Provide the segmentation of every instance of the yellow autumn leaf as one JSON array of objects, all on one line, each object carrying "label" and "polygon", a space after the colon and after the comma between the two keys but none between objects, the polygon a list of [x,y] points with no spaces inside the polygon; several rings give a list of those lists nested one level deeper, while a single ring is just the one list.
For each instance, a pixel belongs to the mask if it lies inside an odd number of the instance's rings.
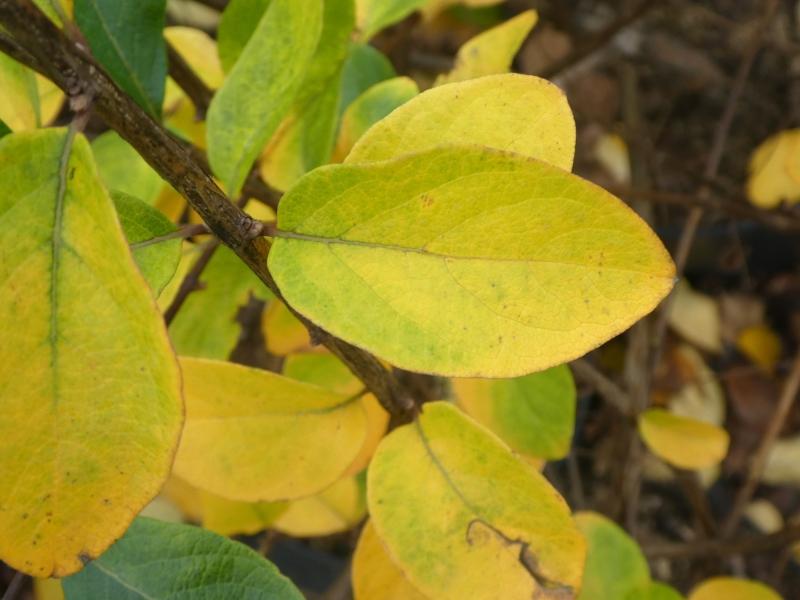
[{"label": "yellow autumn leaf", "polygon": [[751,157],[749,165],[749,176],[747,184],[747,193],[750,200],[754,205],[767,209],[776,207],[782,202],[792,205],[800,201],[800,128],[780,132],[770,137],[757,147]]},{"label": "yellow autumn leaf", "polygon": [[709,352],[719,353],[722,349],[721,324],[721,319],[719,307],[716,301],[709,296],[693,290],[685,280],[681,280],[675,287],[673,300],[669,310],[668,321],[671,328],[688,341],[700,348]]},{"label": "yellow autumn leaf", "polygon": [[440,86],[426,91],[412,99],[373,126],[359,139],[346,159],[345,163],[359,163],[385,160],[409,153],[452,144],[472,144],[513,152],[548,162],[565,170],[571,169],[575,145],[575,127],[573,115],[563,92],[549,81],[529,75],[501,74]]},{"label": "yellow autumn leaf", "polygon": [[425,403],[422,413],[414,423],[396,429],[380,444],[368,471],[368,508],[376,531],[393,562],[398,565],[410,582],[426,595],[438,600],[495,599],[500,589],[505,600],[573,598],[580,584],[586,551],[584,541],[572,521],[567,504],[540,474],[516,457],[499,439],[446,402]]},{"label": "yellow autumn leaf", "polygon": [[692,470],[702,469],[714,466],[721,462],[727,453],[729,442],[729,436],[725,430],[715,425],[694,419],[674,414],[662,409],[650,409],[641,414],[638,421],[639,431],[645,443],[652,452],[675,467]]},{"label": "yellow autumn leaf", "polygon": [[59,579],[54,579],[34,578],[33,584],[35,600],[64,600],[65,596]]},{"label": "yellow autumn leaf", "polygon": [[21,131],[41,127],[50,123],[59,113],[65,97],[59,88],[47,79],[4,54],[0,53],[0,119],[11,131]]},{"label": "yellow autumn leaf", "polygon": [[[288,356],[284,362],[283,373],[288,377],[317,385],[338,393],[350,395],[355,394],[364,389],[363,383],[337,358],[329,353],[307,353]],[[345,472],[344,476],[354,475],[366,468],[387,429],[389,422],[389,415],[372,394],[365,394],[360,398],[367,417],[367,433],[363,446],[349,467]]]},{"label": "yellow autumn leaf", "polygon": [[460,5],[471,8],[480,8],[499,4],[504,0],[427,0],[421,10],[423,15],[426,19],[430,19],[434,17],[450,7]]},{"label": "yellow autumn leaf", "polygon": [[353,555],[352,564],[352,586],[355,600],[426,600],[426,596],[413,587],[400,570],[391,560],[384,547],[377,535],[371,521],[367,521],[363,528]]},{"label": "yellow autumn leaf", "polygon": [[515,377],[569,361],[614,336],[653,309],[672,287],[675,267],[659,239],[630,208],[600,188],[550,164],[530,158],[471,146],[438,148],[378,163],[330,165],[308,174],[282,198],[278,213],[278,229],[268,258],[270,270],[289,305],[325,329],[401,368],[460,377]]},{"label": "yellow autumn leaf", "polygon": [[631,170],[630,155],[628,147],[624,139],[617,134],[611,133],[605,133],[597,141],[594,147],[594,156],[597,161],[616,182],[620,184],[630,184],[631,178]]},{"label": "yellow autumn leaf", "polygon": [[507,21],[476,36],[464,44],[457,53],[454,67],[449,73],[440,75],[436,80],[435,86],[484,76],[509,72],[515,55],[538,20],[538,13],[534,10],[528,10]]},{"label": "yellow autumn leaf", "polygon": [[318,537],[346,531],[357,525],[366,516],[366,506],[363,483],[354,477],[346,477],[320,493],[313,496],[292,501],[287,508],[272,524],[272,529],[293,537]]},{"label": "yellow autumn leaf", "polygon": [[739,333],[736,342],[736,347],[755,364],[769,374],[773,374],[781,355],[782,347],[780,337],[768,327],[764,325],[753,325],[746,328]]},{"label": "yellow autumn leaf", "polygon": [[175,474],[195,486],[226,498],[250,502],[294,499],[315,494],[340,479],[363,445],[366,434],[366,416],[357,396],[338,394],[269,372],[220,361],[183,357],[180,361],[183,373],[186,421],[174,467]]},{"label": "yellow autumn leaf", "polygon": [[246,502],[230,500],[209,492],[201,491],[200,496],[202,507],[202,524],[205,528],[225,536],[240,535],[251,535],[259,532],[270,526],[287,510],[288,504],[284,502]]},{"label": "yellow autumn leaf", "polygon": [[109,197],[100,181],[87,140],[62,128],[9,134],[0,141],[0,214],[15,216],[0,223],[0,387],[2,391],[4,418],[0,420],[0,468],[5,482],[0,491],[0,559],[19,570],[38,576],[64,576],[81,569],[85,561],[96,557],[121,536],[136,514],[157,494],[169,471],[182,423],[179,371],[161,318],[148,287],[136,267]]},{"label": "yellow autumn leaf", "polygon": [[773,590],[760,582],[730,577],[717,577],[705,581],[695,588],[694,588],[687,600],[781,600],[780,596]]},{"label": "yellow autumn leaf", "polygon": [[202,497],[203,491],[191,485],[173,474],[172,474],[165,483],[162,489],[162,495],[179,509],[185,520],[201,523],[203,516],[203,504]]},{"label": "yellow autumn leaf", "polygon": [[173,26],[164,28],[164,37],[173,47],[189,66],[200,78],[208,88],[215,90],[222,86],[225,76],[218,55],[216,42],[205,32],[194,28],[178,26]]},{"label": "yellow autumn leaf", "polygon": [[291,313],[284,303],[276,298],[267,306],[262,315],[262,332],[269,352],[278,356],[284,356],[292,353],[310,350],[312,347],[308,331],[304,325]]}]

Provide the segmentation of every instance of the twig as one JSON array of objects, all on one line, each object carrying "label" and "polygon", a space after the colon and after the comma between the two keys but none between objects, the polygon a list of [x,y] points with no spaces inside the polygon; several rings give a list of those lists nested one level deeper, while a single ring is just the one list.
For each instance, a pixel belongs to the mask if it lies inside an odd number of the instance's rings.
[{"label": "twig", "polygon": [[27,576],[21,571],[17,571],[14,575],[8,587],[5,591],[2,597],[2,600],[15,600],[21,590]]},{"label": "twig", "polygon": [[186,239],[197,235],[211,233],[206,224],[191,224],[180,228],[172,232],[130,244],[131,249],[137,249],[175,239]]},{"label": "twig", "polygon": [[738,525],[746,507],[757,487],[762,476],[771,450],[780,432],[800,390],[800,349],[795,358],[790,372],[785,382],[776,407],[758,448],[754,454],[748,470],[745,482],[738,491],[731,510],[722,527],[722,534],[723,538],[731,535]]},{"label": "twig", "polygon": [[684,543],[668,543],[643,546],[643,552],[650,558],[690,558],[708,556],[727,556],[741,554],[751,554],[762,553],[788,546],[800,539],[800,523],[796,523],[787,526],[779,531],[765,535],[751,535],[730,539],[694,540]]},{"label": "twig", "polygon": [[176,294],[172,301],[164,313],[164,319],[167,325],[169,326],[191,293],[200,288],[200,278],[211,259],[220,245],[219,240],[215,238],[209,241],[207,245],[182,281]]},{"label": "twig", "polygon": [[214,93],[191,68],[176,49],[169,43],[167,43],[167,51],[169,67],[169,74],[175,82],[187,95],[192,101],[196,110],[196,117],[198,121],[204,119]]},{"label": "twig", "polygon": [[[63,90],[87,89],[93,92],[95,111],[115,130],[166,180],[185,197],[219,239],[233,250],[278,298],[282,296],[265,264],[269,243],[264,239],[250,236],[255,221],[230,201],[182,143],[148,115],[128,96],[124,93],[84,49],[70,40],[29,0],[0,0],[0,23],[31,59],[23,63],[41,72]],[[374,356],[320,329],[301,315],[295,313],[311,334],[342,360],[365,384],[387,410],[397,416],[408,416],[414,408],[412,396]]]},{"label": "twig", "polygon": [[622,414],[628,416],[632,416],[631,403],[630,397],[624,390],[601,372],[595,367],[585,358],[581,358],[570,363],[570,366],[577,379],[592,387],[602,398]]}]

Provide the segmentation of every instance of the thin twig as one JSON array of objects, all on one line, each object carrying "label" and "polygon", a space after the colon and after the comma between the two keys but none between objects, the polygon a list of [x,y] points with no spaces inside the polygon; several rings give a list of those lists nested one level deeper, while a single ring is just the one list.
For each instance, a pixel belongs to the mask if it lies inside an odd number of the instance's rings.
[{"label": "thin twig", "polygon": [[198,121],[204,119],[214,93],[191,68],[176,49],[169,43],[167,43],[167,51],[169,66],[169,74],[175,82],[187,95],[192,101],[196,110],[196,118]]},{"label": "thin twig", "polygon": [[22,571],[17,571],[14,575],[8,587],[5,591],[2,597],[2,600],[15,600],[21,590],[26,579],[26,575]]},{"label": "thin twig", "polygon": [[607,377],[595,367],[586,358],[581,358],[570,363],[573,373],[577,379],[592,387],[602,398],[622,414],[629,416],[632,414],[631,407],[631,401],[628,395],[622,388]]},{"label": "thin twig", "polygon": [[211,233],[209,229],[204,223],[187,225],[169,233],[130,244],[131,249],[137,249],[176,239],[186,239],[198,235]]},{"label": "thin twig", "polygon": [[750,463],[745,482],[738,491],[731,510],[722,527],[722,538],[732,535],[738,525],[746,508],[762,477],[771,450],[783,426],[800,390],[800,350],[798,350],[790,372],[784,384],[780,397],[759,445]]},{"label": "thin twig", "polygon": [[184,304],[191,293],[199,289],[201,284],[200,279],[205,269],[214,255],[220,244],[219,240],[215,238],[207,242],[207,245],[182,281],[176,294],[172,301],[164,313],[164,319],[167,325],[170,325]]}]

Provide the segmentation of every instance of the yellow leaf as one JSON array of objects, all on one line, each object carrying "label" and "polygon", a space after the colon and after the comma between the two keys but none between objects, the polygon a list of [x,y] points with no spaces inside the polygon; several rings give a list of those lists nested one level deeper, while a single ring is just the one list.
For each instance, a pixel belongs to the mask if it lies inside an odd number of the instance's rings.
[{"label": "yellow leaf", "polygon": [[778,132],[766,140],[752,153],[749,166],[749,178],[747,184],[747,194],[754,205],[764,208],[776,208],[782,201],[792,205],[800,201],[800,128]]},{"label": "yellow leaf", "polygon": [[663,409],[650,409],[641,414],[638,421],[639,431],[648,448],[659,457],[676,467],[693,470],[707,468],[718,464],[726,455],[729,443],[729,436],[725,430],[717,426],[693,419],[673,414]]},{"label": "yellow leaf", "polygon": [[467,80],[483,76],[505,73],[510,70],[513,58],[538,20],[538,13],[534,10],[528,10],[505,22],[482,33],[465,43],[459,50],[456,57],[454,68],[447,74],[440,75],[437,79],[435,85]]},{"label": "yellow leaf", "polygon": [[173,474],[172,474],[162,488],[162,494],[177,507],[183,514],[186,520],[192,521],[198,523],[202,521],[203,515],[203,491],[189,484]]},{"label": "yellow leaf", "polygon": [[284,303],[279,300],[275,299],[265,309],[262,316],[262,332],[266,342],[266,346],[270,353],[280,356],[284,356],[292,353],[308,350],[312,347],[307,328],[290,312]]},{"label": "yellow leaf", "polygon": [[65,95],[56,85],[46,78],[37,73],[35,75],[39,97],[39,101],[40,113],[42,125],[48,125],[53,122],[60,112],[65,100]]},{"label": "yellow leaf", "polygon": [[504,600],[539,598],[572,598],[579,586],[585,557],[585,543],[571,519],[566,503],[541,475],[512,454],[501,441],[446,402],[425,403],[421,416],[413,423],[394,430],[379,446],[368,472],[368,507],[376,531],[393,562],[398,565],[412,584],[436,600],[495,599],[501,589]]},{"label": "yellow leaf", "polygon": [[186,422],[174,466],[174,473],[192,485],[227,498],[251,502],[293,499],[315,494],[338,480],[349,466],[363,445],[366,434],[366,417],[358,397],[332,393],[319,387],[295,381],[269,372],[220,361],[182,357],[180,362],[183,370],[186,407]]},{"label": "yellow leaf", "polygon": [[310,497],[292,501],[287,508],[271,526],[275,530],[294,537],[315,537],[329,535],[349,530],[359,523],[366,514],[366,508],[363,483],[351,476],[339,481],[320,493]]},{"label": "yellow leaf", "polygon": [[575,144],[575,126],[573,117],[565,96],[557,86],[543,79],[514,73],[488,76],[438,87],[425,91],[400,107],[369,129],[357,142],[344,162],[351,163],[379,161],[444,145],[473,144],[513,152],[545,161],[566,170],[571,169]]},{"label": "yellow leaf", "polygon": [[310,173],[280,200],[277,235],[268,257],[270,270],[288,303],[319,326],[399,367],[445,375],[471,377],[515,377],[569,361],[614,336],[654,308],[673,285],[674,265],[659,239],[627,206],[600,188],[547,163],[517,155],[468,146],[439,148],[381,163],[330,165]]},{"label": "yellow leaf", "polygon": [[287,509],[287,502],[245,502],[230,500],[209,492],[201,491],[202,511],[202,524],[205,528],[225,536],[238,535],[250,535],[260,532],[274,523]]},{"label": "yellow leaf", "polygon": [[705,581],[695,588],[691,593],[688,600],[781,600],[780,596],[773,590],[760,582],[730,577],[717,577]]},{"label": "yellow leaf", "polygon": [[773,374],[782,352],[782,346],[780,338],[768,327],[764,325],[755,325],[746,328],[740,332],[736,344],[737,348],[755,364],[769,374]]},{"label": "yellow leaf", "polygon": [[668,322],[671,328],[688,341],[702,349],[711,352],[720,352],[722,348],[720,311],[717,303],[714,299],[704,294],[694,291],[684,279],[678,283],[674,292],[674,296],[668,317]]},{"label": "yellow leaf", "polygon": [[164,28],[164,36],[188,65],[200,78],[208,88],[215,90],[222,86],[225,76],[218,56],[216,42],[207,34],[203,31],[189,27],[173,26]]},{"label": "yellow leaf", "polygon": [[59,113],[65,97],[59,88],[47,79],[24,66],[0,52],[0,121],[4,122],[13,132],[36,128],[49,124]]},{"label": "yellow leaf", "polygon": [[52,579],[34,578],[33,586],[34,588],[34,596],[35,600],[64,600],[64,593],[59,579]]},{"label": "yellow leaf", "polygon": [[428,0],[422,9],[423,16],[428,20],[433,17],[452,6],[459,5],[474,8],[484,7],[499,4],[504,0]]},{"label": "yellow leaf", "polygon": [[426,596],[413,587],[400,570],[391,560],[376,533],[371,521],[367,521],[363,528],[353,555],[352,570],[352,583],[355,600],[426,600]]},{"label": "yellow leaf", "polygon": [[513,379],[453,379],[452,387],[459,404],[468,414],[495,433],[515,451],[529,458],[540,458],[555,459],[564,457],[569,452],[575,417],[576,389],[568,366],[562,365],[554,368]]},{"label": "yellow leaf", "polygon": [[[335,392],[349,395],[355,394],[364,389],[363,383],[352,374],[346,366],[333,355],[326,353],[317,353],[313,354],[297,354],[287,357],[284,363],[283,372],[287,377],[318,385]],[[367,418],[367,436],[361,449],[344,475],[354,475],[366,468],[387,429],[389,422],[389,415],[372,394],[365,394],[361,399]]]},{"label": "yellow leaf", "polygon": [[598,140],[594,148],[594,154],[595,158],[600,164],[613,178],[617,183],[624,184],[629,184],[631,180],[631,169],[629,151],[627,145],[622,137],[616,134],[604,134]]},{"label": "yellow leaf", "polygon": [[179,371],[161,318],[146,283],[135,266],[111,202],[100,181],[88,143],[82,135],[74,138],[63,129],[47,129],[8,135],[0,141],[0,213],[8,217],[0,225],[0,384],[3,401],[3,417],[0,421],[0,469],[5,483],[0,490],[0,558],[15,568],[37,576],[64,576],[81,569],[85,561],[96,557],[121,536],[136,514],[157,494],[169,471],[182,423]]}]

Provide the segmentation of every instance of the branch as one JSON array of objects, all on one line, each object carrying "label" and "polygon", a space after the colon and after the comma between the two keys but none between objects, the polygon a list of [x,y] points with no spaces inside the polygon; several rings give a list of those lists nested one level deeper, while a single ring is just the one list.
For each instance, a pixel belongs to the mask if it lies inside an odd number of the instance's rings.
[{"label": "branch", "polygon": [[729,556],[733,555],[762,553],[788,546],[800,540],[800,523],[795,523],[773,533],[765,535],[750,535],[738,538],[729,539],[695,540],[684,543],[668,543],[642,547],[645,555],[651,558],[686,558],[716,556]]},{"label": "branch", "polygon": [[[22,51],[13,56],[43,74],[69,95],[87,94],[94,98],[94,108],[110,127],[115,130],[166,180],[187,199],[220,241],[232,249],[277,297],[283,297],[265,264],[269,245],[266,239],[253,236],[256,222],[228,199],[186,146],[175,138],[123,92],[93,59],[82,46],[71,41],[29,0],[0,0],[0,23],[13,38],[15,46]],[[408,415],[414,406],[412,397],[374,356],[322,330],[298,314],[312,336],[331,350],[358,376],[389,412],[399,416]]]}]

